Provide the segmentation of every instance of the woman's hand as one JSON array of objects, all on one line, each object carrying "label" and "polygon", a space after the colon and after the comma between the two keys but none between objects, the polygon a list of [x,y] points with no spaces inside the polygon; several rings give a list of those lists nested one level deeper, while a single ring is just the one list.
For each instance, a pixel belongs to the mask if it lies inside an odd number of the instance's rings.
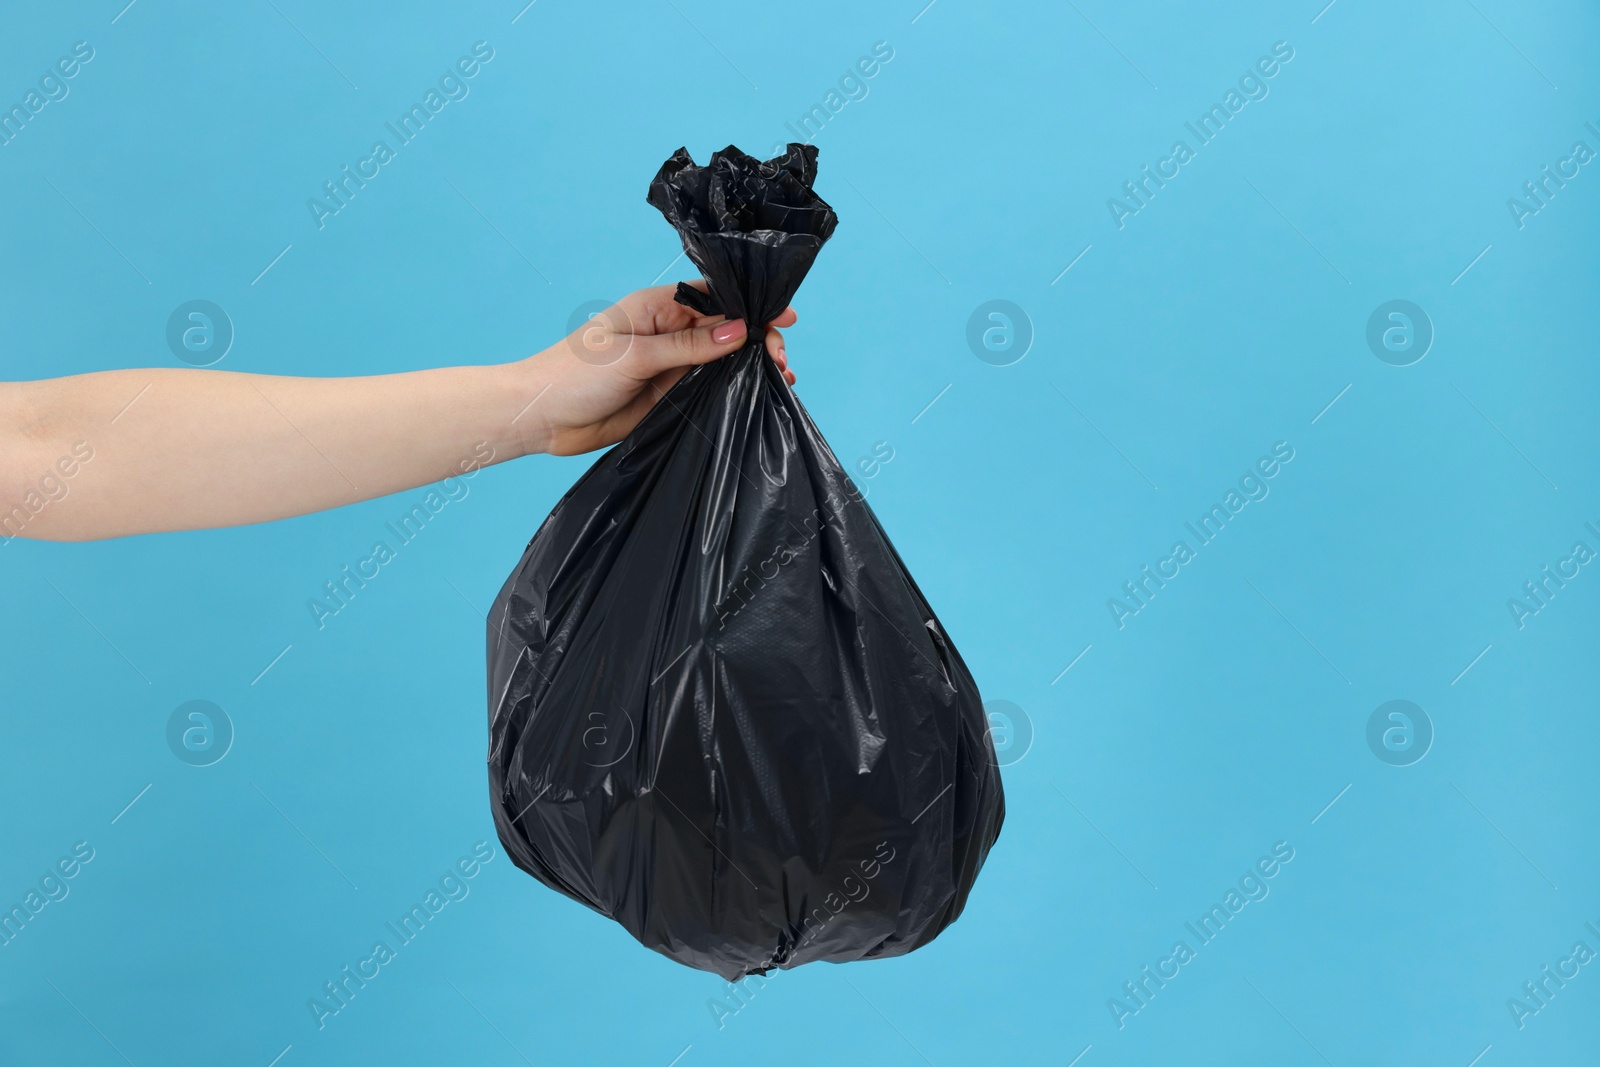
[{"label": "woman's hand", "polygon": [[[589,320],[563,341],[522,362],[537,395],[517,418],[524,451],[573,456],[619,442],[691,367],[730,355],[745,344],[747,329],[743,321],[701,315],[674,300],[675,285],[638,290]],[[782,336],[777,328],[794,324],[798,315],[788,307],[765,328],[765,346],[790,385],[797,379],[788,369]]]},{"label": "woman's hand", "polygon": [[[0,537],[80,540],[268,521],[352,503],[455,477],[535,451],[571,456],[620,441],[688,368],[729,355],[745,343],[746,325],[697,314],[673,300],[673,286],[635,291],[557,344],[530,358],[507,364],[451,367],[357,378],[303,378],[184,368],[125,369],[29,382],[0,382]],[[786,380],[793,383],[777,328],[797,320],[792,308],[766,326],[765,344]]]}]

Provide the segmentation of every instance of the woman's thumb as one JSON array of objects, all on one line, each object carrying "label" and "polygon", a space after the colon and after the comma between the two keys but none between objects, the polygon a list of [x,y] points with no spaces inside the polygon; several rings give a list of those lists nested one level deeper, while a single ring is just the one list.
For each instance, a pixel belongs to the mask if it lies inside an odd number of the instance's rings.
[{"label": "woman's thumb", "polygon": [[646,341],[643,354],[649,362],[652,371],[658,372],[676,367],[706,363],[730,354],[740,348],[746,339],[747,329],[743,320],[735,319],[716,324],[683,330],[647,338],[639,337],[635,341]]}]

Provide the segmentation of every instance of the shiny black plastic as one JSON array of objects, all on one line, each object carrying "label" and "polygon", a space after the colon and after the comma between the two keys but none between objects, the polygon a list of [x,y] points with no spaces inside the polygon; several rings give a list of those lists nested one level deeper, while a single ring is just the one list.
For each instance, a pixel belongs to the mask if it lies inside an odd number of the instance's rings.
[{"label": "shiny black plastic", "polygon": [[[732,978],[817,960],[844,961],[904,954],[930,941],[958,917],[1004,818],[1001,783],[978,688],[866,503],[769,357],[755,328],[744,350],[691,371],[567,493],[537,532],[495,602],[488,625],[491,800],[500,840],[516,865],[556,890],[616,920],[643,944],[685,964]],[[730,146],[699,168],[681,148],[662,168],[648,192],[707,281],[709,295],[682,285],[677,298],[701,310],[764,324],[786,307],[836,223],[834,211],[812,191],[817,149],[796,143],[765,164]]]}]

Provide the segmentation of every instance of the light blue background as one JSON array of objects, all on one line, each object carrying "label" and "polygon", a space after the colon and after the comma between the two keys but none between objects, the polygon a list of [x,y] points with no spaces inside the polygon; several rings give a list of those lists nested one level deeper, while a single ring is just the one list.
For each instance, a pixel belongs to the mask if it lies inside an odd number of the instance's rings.
[{"label": "light blue background", "polygon": [[[1597,525],[1595,317],[1600,170],[1590,164],[1519,230],[1505,202],[1600,123],[1600,14],[1576,1],[1190,5],[823,3],[765,9],[719,0],[418,4],[96,2],[11,8],[0,16],[0,101],[11,104],[80,39],[96,56],[0,155],[0,372],[10,379],[177,363],[163,337],[171,310],[195,297],[223,305],[238,331],[222,370],[348,376],[518,357],[556,341],[577,305],[685,274],[672,230],[643,202],[647,181],[674,148],[769,150],[879,40],[895,55],[819,133],[821,191],[843,220],[802,291],[788,345],[806,404],[847,467],[886,440],[895,458],[862,484],[989,698],[1016,702],[1032,721],[1034,747],[1005,770],[1009,819],[963,917],[935,943],[905,959],[777,974],[719,1029],[709,1005],[724,983],[661,958],[497,858],[320,1032],[306,1004],[493,829],[486,801],[483,611],[550,506],[591,460],[534,458],[488,470],[321,632],[305,604],[422,492],[265,526],[77,545],[15,542],[1,548],[0,899],[9,907],[80,839],[96,856],[0,955],[0,1059],[9,1064],[641,1064],[1441,1064],[1577,1064],[1600,1056],[1600,966],[1588,966],[1519,1031],[1505,1003],[1600,923],[1594,792],[1600,571],[1590,565],[1519,631],[1505,602]],[[496,51],[470,87],[320,232],[304,204],[479,39]],[[1279,440],[1296,455],[1225,531],[1120,631],[1105,604]],[[1279,840],[1296,858],[1122,1030],[1106,1005]],[[1120,231],[1105,204],[1281,40],[1295,58]],[[1421,304],[1437,332],[1426,359],[1394,368],[1366,348],[1367,315],[1395,297]],[[1386,766],[1364,740],[1372,709],[1399,697],[1425,708],[1437,737],[1421,763]],[[237,732],[224,760],[196,769],[167,749],[166,719],[191,698],[217,702]],[[967,316],[991,298],[1024,307],[1036,336],[1021,362],[996,368],[967,348]]]}]

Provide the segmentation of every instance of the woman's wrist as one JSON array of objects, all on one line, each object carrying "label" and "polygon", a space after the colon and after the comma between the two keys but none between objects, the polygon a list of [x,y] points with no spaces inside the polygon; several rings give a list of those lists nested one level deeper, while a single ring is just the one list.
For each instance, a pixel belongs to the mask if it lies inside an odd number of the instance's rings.
[{"label": "woman's wrist", "polygon": [[517,458],[549,452],[550,424],[538,409],[550,400],[549,392],[553,384],[545,351],[516,361],[495,367],[496,375],[492,386],[505,403],[497,405],[506,421],[496,436],[503,441],[507,451],[506,458]]}]

